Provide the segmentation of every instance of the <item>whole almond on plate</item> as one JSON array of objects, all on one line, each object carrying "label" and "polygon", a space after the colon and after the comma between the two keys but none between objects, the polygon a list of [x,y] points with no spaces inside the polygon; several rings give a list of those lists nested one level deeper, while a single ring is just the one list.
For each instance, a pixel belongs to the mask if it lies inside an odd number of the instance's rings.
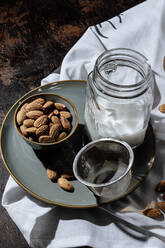
[{"label": "whole almond on plate", "polygon": [[60,118],[62,116],[66,118],[67,119],[71,118],[72,116],[70,112],[68,111],[60,111]]},{"label": "whole almond on plate", "polygon": [[60,103],[55,103],[54,106],[55,104],[56,109],[61,110],[61,111],[66,109],[66,106],[64,104]]},{"label": "whole almond on plate", "polygon": [[38,110],[42,110],[42,105],[40,103],[36,103],[35,101],[30,103],[26,106],[26,111]]},{"label": "whole almond on plate", "polygon": [[67,138],[67,133],[65,132],[61,132],[63,133],[60,133],[57,139],[57,141],[63,140],[66,136]]},{"label": "whole almond on plate", "polygon": [[161,104],[163,105],[160,105],[158,109],[159,109],[160,112],[165,113],[165,104]]},{"label": "whole almond on plate", "polygon": [[26,128],[26,132],[29,134],[35,134],[37,129],[36,127],[28,127],[30,128]]},{"label": "whole almond on plate", "polygon": [[36,136],[38,137],[43,135],[47,135],[49,131],[49,129],[48,125],[44,125],[40,126],[40,127],[36,129]]},{"label": "whole almond on plate", "polygon": [[156,191],[161,193],[165,192],[165,180],[161,180],[163,181],[160,181],[158,185],[157,185],[155,189]]},{"label": "whole almond on plate", "polygon": [[45,110],[49,109],[54,106],[54,102],[50,101],[47,101],[43,106],[44,111]]},{"label": "whole almond on plate", "polygon": [[62,115],[60,119],[62,125],[65,130],[70,130],[71,129],[71,125],[69,121],[67,121],[69,120],[64,117]]},{"label": "whole almond on plate", "polygon": [[75,189],[73,188],[72,184],[66,179],[61,177],[57,179],[59,180],[57,181],[60,187],[65,190],[71,192]]},{"label": "whole almond on plate", "polygon": [[51,169],[47,168],[47,175],[50,180],[54,180],[57,179],[58,175],[56,171]]},{"label": "whole almond on plate", "polygon": [[26,119],[23,121],[23,125],[27,127],[32,127],[34,124],[34,120],[32,119]]},{"label": "whole almond on plate", "polygon": [[53,137],[55,139],[59,136],[60,128],[59,129],[59,124],[55,124],[51,126],[49,132],[49,136]]},{"label": "whole almond on plate", "polygon": [[43,125],[47,124],[48,120],[48,119],[47,115],[43,115],[41,116],[34,121],[34,126],[38,128]]},{"label": "whole almond on plate", "polygon": [[17,124],[20,125],[21,125],[26,118],[26,112],[22,107],[22,109],[18,111],[16,118]]},{"label": "whole almond on plate", "polygon": [[64,178],[68,180],[70,180],[74,178],[74,175],[73,174],[69,174],[63,173],[62,172],[61,177]]},{"label": "whole almond on plate", "polygon": [[162,216],[162,214],[160,210],[156,208],[147,208],[149,209],[145,209],[143,212],[143,214],[151,218],[157,218],[161,216]]},{"label": "whole almond on plate", "polygon": [[39,110],[32,110],[34,111],[30,111],[26,113],[26,116],[31,119],[36,119],[43,115],[43,112]]},{"label": "whole almond on plate", "polygon": [[21,133],[25,136],[29,135],[28,134],[27,130],[26,132],[27,127],[25,125],[21,125],[20,127]]},{"label": "whole almond on plate", "polygon": [[40,136],[38,141],[41,143],[50,143],[55,142],[55,139],[54,138],[47,135],[42,135],[44,136]]}]

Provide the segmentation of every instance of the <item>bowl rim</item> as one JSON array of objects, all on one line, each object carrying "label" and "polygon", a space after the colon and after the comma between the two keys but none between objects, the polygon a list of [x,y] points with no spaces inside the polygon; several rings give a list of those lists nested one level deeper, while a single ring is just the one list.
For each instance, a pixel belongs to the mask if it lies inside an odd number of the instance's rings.
[{"label": "bowl rim", "polygon": [[[77,128],[79,120],[77,111],[75,105],[68,99],[63,96],[60,95],[55,93],[39,93],[32,95],[25,99],[19,104],[19,100],[18,103],[19,105],[17,107],[14,113],[13,120],[14,118],[14,125],[19,135],[27,142],[32,144],[41,146],[46,147],[48,147],[54,145],[59,144],[66,140],[73,135]],[[56,96],[62,99],[71,105],[72,108],[75,116],[75,124],[72,129],[70,133],[63,139],[62,140],[49,143],[42,143],[34,141],[32,141],[25,137],[20,131],[18,127],[18,125],[16,121],[16,117],[19,110],[26,102],[32,98],[39,96],[43,96],[44,95],[51,95]],[[21,102],[21,99],[20,100]]]},{"label": "bowl rim", "polygon": [[[101,138],[90,142],[80,149],[76,156],[75,157],[73,163],[73,172],[76,179],[81,183],[87,186],[96,188],[108,186],[115,184],[117,182],[118,182],[129,173],[132,167],[134,160],[134,154],[133,150],[129,144],[124,141],[112,138]],[[95,144],[101,142],[105,142],[103,141],[110,142],[118,143],[122,145],[126,148],[129,153],[129,163],[125,172],[118,178],[112,181],[104,183],[98,184],[88,182],[80,177],[77,171],[78,165],[78,161],[80,157],[84,152],[89,150],[90,148],[94,147]]]}]

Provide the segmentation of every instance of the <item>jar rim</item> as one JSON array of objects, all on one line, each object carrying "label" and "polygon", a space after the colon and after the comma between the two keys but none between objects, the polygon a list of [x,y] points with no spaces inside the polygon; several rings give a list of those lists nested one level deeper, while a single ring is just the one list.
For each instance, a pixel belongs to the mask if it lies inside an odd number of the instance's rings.
[{"label": "jar rim", "polygon": [[[125,89],[129,88],[136,87],[143,85],[146,81],[149,76],[150,70],[151,72],[151,67],[149,63],[148,64],[148,60],[144,55],[137,51],[132,49],[126,48],[116,48],[108,50],[105,51],[101,54],[99,56],[96,60],[94,70],[104,82],[110,86],[111,84],[114,87],[119,87]],[[104,77],[105,76],[102,76],[98,68],[98,65],[100,61],[108,52],[111,53],[115,51],[117,52],[121,51],[125,51],[124,52],[128,51],[129,52],[133,52],[134,54],[139,56],[144,59],[148,68],[148,72],[147,75],[144,75],[143,79],[136,83],[127,85],[121,85],[111,82]],[[125,56],[134,57],[127,54],[120,54]],[[120,55],[117,53],[115,54],[112,55]]]}]

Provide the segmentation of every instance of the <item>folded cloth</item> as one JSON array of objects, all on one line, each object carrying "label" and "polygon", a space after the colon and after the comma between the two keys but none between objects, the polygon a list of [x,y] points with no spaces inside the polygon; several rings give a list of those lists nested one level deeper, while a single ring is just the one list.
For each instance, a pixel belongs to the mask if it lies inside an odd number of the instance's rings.
[{"label": "folded cloth", "polygon": [[[165,179],[165,154],[163,153],[165,142],[165,134],[164,130],[165,119],[165,115],[159,112],[158,105],[165,103],[165,86],[164,81],[165,73],[163,69],[164,47],[165,34],[164,30],[165,24],[165,0],[149,0],[113,18],[95,26],[89,27],[80,39],[66,55],[61,65],[60,72],[56,71],[41,81],[42,85],[51,82],[59,80],[78,79],[82,79],[86,80],[88,73],[92,70],[97,57],[105,50],[115,48],[131,48],[143,54],[148,58],[155,75],[155,103],[151,115],[151,119],[156,135],[156,160],[150,173],[146,179],[137,190],[124,199],[112,204],[107,204],[107,208],[111,208],[127,220],[139,226],[142,226],[160,235],[165,235],[165,223],[164,219],[160,221],[142,215],[138,210],[144,209],[148,204],[153,205],[160,200],[159,196],[155,194],[155,187],[160,180]],[[165,243],[154,237],[147,238],[120,225],[111,217],[98,208],[92,209],[71,209],[54,206],[40,201],[34,198],[17,185],[13,179],[9,177],[2,199],[2,204],[18,227],[24,236],[30,247],[56,248],[89,246],[96,248],[102,247],[107,248],[135,247],[152,248],[165,247]]]}]

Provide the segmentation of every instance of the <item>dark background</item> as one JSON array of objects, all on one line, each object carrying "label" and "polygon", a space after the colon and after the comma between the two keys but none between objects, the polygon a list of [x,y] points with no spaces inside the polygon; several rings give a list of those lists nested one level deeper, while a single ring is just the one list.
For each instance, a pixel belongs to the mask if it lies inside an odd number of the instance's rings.
[{"label": "dark background", "polygon": [[[63,58],[67,52],[81,36],[89,26],[94,25],[113,17],[134,6],[144,1],[141,0],[21,0],[11,1],[0,0],[0,126],[9,109],[16,101],[20,97],[30,90],[40,85],[40,80],[49,74],[61,64]],[[25,248],[29,247],[21,234],[2,206],[0,204],[0,248]],[[0,158],[0,201],[9,175]]]}]

